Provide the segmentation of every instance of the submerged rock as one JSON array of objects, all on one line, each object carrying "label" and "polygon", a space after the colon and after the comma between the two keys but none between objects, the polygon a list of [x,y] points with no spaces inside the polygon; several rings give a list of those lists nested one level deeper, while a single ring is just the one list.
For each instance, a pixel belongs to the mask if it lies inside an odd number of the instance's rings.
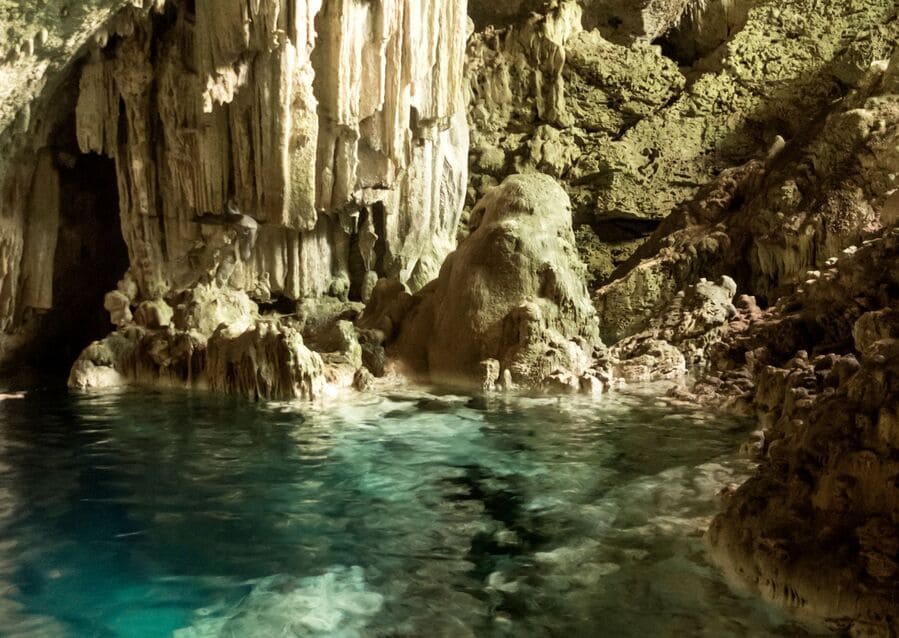
[{"label": "submerged rock", "polygon": [[253,589],[234,606],[223,605],[205,609],[196,614],[190,627],[179,629],[174,632],[174,638],[204,638],[234,636],[266,635],[287,637],[362,636],[368,624],[384,605],[384,596],[371,589],[366,581],[364,568],[336,566],[318,576],[301,578],[280,574],[249,582]]},{"label": "submerged rock", "polygon": [[[373,301],[363,318],[363,324],[381,325],[390,355],[400,360],[408,373],[437,382],[479,387],[492,385],[507,374],[518,387],[535,389],[556,373],[570,374],[576,380],[589,370],[594,348],[601,346],[593,308],[584,281],[584,267],[575,250],[568,196],[554,180],[544,175],[511,176],[486,196],[472,211],[468,235],[444,263],[439,277],[410,298],[402,290],[394,290],[394,304],[385,304],[377,290]],[[405,313],[393,312],[406,306]]]}]

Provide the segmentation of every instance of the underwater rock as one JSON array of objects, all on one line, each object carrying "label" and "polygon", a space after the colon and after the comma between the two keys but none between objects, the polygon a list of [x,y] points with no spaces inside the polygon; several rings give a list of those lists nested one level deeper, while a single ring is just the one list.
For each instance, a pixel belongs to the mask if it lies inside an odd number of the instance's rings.
[{"label": "underwater rock", "polygon": [[[558,183],[544,175],[518,175],[509,177],[475,206],[469,222],[470,233],[447,259],[438,278],[408,300],[400,290],[394,296],[409,307],[388,347],[389,354],[405,364],[408,373],[436,382],[481,387],[485,384],[482,362],[491,358],[499,362],[502,375],[508,371],[515,386],[534,389],[555,372],[571,373],[576,380],[589,368],[595,347],[600,345],[594,311],[583,279],[584,267],[575,249],[568,199]],[[366,309],[362,322],[373,320]],[[378,295],[378,309],[384,305]]]},{"label": "underwater rock", "polygon": [[344,636],[361,636],[368,623],[381,609],[384,603],[384,596],[370,589],[366,584],[364,570],[357,566],[348,567],[336,566],[319,576],[301,578],[280,574],[253,581],[250,593],[237,604],[230,607],[222,606],[205,610],[205,614],[198,614],[190,627],[179,629],[174,632],[175,638],[204,638],[245,635],[276,635],[285,637]]}]

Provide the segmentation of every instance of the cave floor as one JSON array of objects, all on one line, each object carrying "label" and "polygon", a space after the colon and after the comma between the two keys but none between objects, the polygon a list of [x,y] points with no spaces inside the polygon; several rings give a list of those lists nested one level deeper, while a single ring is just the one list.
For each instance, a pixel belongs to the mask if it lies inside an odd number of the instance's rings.
[{"label": "cave floor", "polygon": [[0,402],[0,636],[23,636],[383,636],[803,636],[813,632],[757,598],[732,590],[707,559],[702,532],[718,508],[717,491],[748,476],[749,464],[736,452],[751,430],[751,423],[664,404],[647,394],[618,394],[604,400],[483,398],[413,391],[367,395],[331,404],[256,404],[199,393],[135,391],[90,396],[47,390]]}]

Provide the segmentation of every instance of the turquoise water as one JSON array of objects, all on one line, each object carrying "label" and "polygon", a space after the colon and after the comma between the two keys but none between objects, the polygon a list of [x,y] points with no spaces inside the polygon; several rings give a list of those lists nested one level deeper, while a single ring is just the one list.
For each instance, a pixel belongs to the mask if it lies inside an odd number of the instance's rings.
[{"label": "turquoise water", "polygon": [[362,397],[333,405],[253,404],[205,395],[157,392],[77,396],[47,391],[0,403],[0,636],[49,637],[442,636],[798,636],[804,631],[774,608],[730,589],[706,559],[701,533],[717,506],[715,492],[749,471],[735,451],[748,435],[748,424],[661,405],[648,397],[622,395],[599,403],[577,400],[485,399],[417,393]]}]

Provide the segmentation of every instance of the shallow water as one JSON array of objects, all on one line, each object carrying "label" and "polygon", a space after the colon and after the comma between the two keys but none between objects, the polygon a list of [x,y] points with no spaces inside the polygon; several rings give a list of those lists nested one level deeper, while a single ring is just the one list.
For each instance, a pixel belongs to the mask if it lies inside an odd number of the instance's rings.
[{"label": "shallow water", "polygon": [[580,400],[479,399],[413,393],[368,397],[329,406],[283,404],[257,405],[200,394],[153,392],[79,396],[47,391],[0,403],[0,636],[43,637],[370,636],[799,636],[805,631],[774,608],[730,589],[707,560],[701,533],[717,506],[715,492],[749,471],[736,452],[749,431],[746,423],[663,406],[648,397],[622,395],[598,404]]}]

